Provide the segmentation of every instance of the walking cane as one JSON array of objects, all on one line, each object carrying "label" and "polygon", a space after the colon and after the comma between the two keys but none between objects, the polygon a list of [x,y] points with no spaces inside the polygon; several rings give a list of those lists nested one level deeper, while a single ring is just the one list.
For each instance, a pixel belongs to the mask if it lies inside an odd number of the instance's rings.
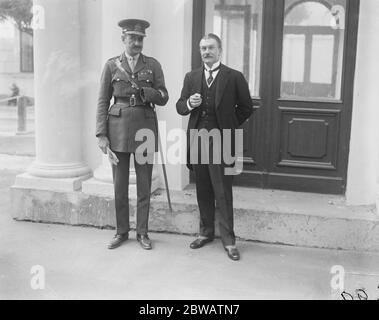
[{"label": "walking cane", "polygon": [[166,169],[164,161],[162,146],[159,131],[158,124],[157,113],[156,115],[155,105],[152,104],[153,108],[155,122],[157,130],[158,140],[159,147],[161,159],[162,159],[162,167],[165,183],[167,197],[169,208],[171,213],[173,212],[171,204],[170,195],[168,184]]}]

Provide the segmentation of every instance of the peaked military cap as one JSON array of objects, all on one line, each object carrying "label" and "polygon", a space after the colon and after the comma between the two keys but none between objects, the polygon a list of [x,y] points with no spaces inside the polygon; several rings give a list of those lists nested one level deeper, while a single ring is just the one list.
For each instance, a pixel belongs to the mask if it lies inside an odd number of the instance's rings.
[{"label": "peaked military cap", "polygon": [[125,34],[134,34],[146,37],[145,31],[150,25],[150,23],[144,20],[138,19],[123,19],[125,20],[121,20],[118,24],[122,29],[122,33]]}]

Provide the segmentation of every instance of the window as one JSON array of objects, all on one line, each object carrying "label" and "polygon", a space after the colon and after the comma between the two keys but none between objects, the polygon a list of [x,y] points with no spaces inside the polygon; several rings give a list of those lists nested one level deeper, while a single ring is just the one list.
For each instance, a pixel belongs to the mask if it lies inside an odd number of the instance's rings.
[{"label": "window", "polygon": [[282,65],[281,97],[288,98],[341,99],[341,86],[345,22],[345,14],[346,0],[304,0],[285,0],[285,13],[283,42]]},{"label": "window", "polygon": [[34,71],[33,62],[33,36],[32,32],[26,31],[20,31],[20,71],[23,72],[32,72]]},{"label": "window", "polygon": [[253,96],[259,97],[260,71],[260,61],[262,40],[263,0],[206,0],[206,10],[205,33],[211,32],[217,34],[221,39],[223,43],[223,51],[222,62],[227,65],[242,72],[249,84],[250,91]]}]

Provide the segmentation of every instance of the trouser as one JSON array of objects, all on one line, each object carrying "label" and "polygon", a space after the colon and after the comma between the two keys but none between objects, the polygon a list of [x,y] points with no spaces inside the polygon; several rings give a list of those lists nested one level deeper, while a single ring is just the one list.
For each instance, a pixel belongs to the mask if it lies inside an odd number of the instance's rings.
[{"label": "trouser", "polygon": [[224,166],[220,164],[199,164],[193,166],[195,174],[197,200],[200,212],[200,235],[210,238],[214,238],[215,228],[215,199],[219,209],[218,214],[220,236],[224,246],[235,244],[235,235],[233,229],[233,207],[232,184],[233,176],[226,176],[224,173]]},{"label": "trouser", "polygon": [[[210,238],[214,238],[215,228],[215,201],[217,202],[219,227],[220,235],[224,246],[235,244],[235,239],[233,217],[233,202],[232,187],[233,175],[225,175],[225,167],[224,160],[220,163],[213,160],[213,140],[211,137],[209,145],[204,148],[204,144],[199,141],[198,156],[198,164],[193,165],[195,175],[197,200],[200,213],[200,235]],[[216,124],[207,122],[209,123],[199,123],[198,129],[202,128],[210,130],[216,127]],[[208,152],[209,164],[201,164],[202,152]],[[222,150],[216,152],[221,152],[222,155]]]},{"label": "trouser", "polygon": [[[112,165],[115,199],[116,221],[116,226],[117,234],[124,234],[130,231],[129,216],[129,196],[128,192],[129,184],[129,177],[130,157],[131,153],[115,152],[115,153],[119,160],[118,165]],[[146,235],[148,231],[148,224],[150,201],[152,174],[153,164],[139,164],[134,160],[136,174],[137,194],[137,209],[136,230],[137,234]]]}]

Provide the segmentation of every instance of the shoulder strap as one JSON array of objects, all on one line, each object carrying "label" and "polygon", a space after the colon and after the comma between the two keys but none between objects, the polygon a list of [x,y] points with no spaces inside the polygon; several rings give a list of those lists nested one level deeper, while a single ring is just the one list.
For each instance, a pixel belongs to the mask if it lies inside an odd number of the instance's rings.
[{"label": "shoulder strap", "polygon": [[129,75],[126,71],[122,66],[120,60],[120,58],[115,58],[114,61],[116,65],[116,66],[125,76],[127,80],[131,83],[132,87],[138,90],[139,90],[139,86],[131,79]]}]

